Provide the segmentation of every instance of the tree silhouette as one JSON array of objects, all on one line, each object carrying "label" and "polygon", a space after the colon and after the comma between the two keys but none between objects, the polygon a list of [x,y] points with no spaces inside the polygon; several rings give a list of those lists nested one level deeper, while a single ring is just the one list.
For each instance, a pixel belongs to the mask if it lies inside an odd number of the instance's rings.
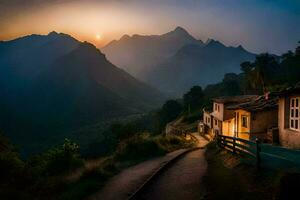
[{"label": "tree silhouette", "polygon": [[203,103],[203,100],[204,96],[202,88],[199,86],[193,86],[190,90],[190,91],[185,94],[184,93],[183,99],[184,105],[184,109],[190,113],[190,111],[195,109],[200,108]]}]

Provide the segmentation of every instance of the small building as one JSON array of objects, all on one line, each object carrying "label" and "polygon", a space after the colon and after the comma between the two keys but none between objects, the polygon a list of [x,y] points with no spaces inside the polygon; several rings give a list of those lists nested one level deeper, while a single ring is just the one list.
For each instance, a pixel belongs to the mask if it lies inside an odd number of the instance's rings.
[{"label": "small building", "polygon": [[268,94],[263,96],[253,95],[247,95],[235,96],[221,97],[213,99],[213,111],[210,113],[203,109],[203,124],[209,129],[204,132],[215,135],[220,134],[227,136],[236,137],[248,140],[253,140],[258,138],[265,142],[279,143],[278,126],[278,96],[274,94]]},{"label": "small building", "polygon": [[212,119],[211,112],[206,110],[207,109],[203,109],[203,124],[209,128],[210,130],[212,127]]},{"label": "small building", "polygon": [[198,128],[199,132],[199,133],[204,134],[209,134],[213,139],[214,135],[212,131],[213,123],[212,125],[213,120],[211,119],[213,119],[211,115],[211,111],[208,110],[204,108],[203,111],[203,121],[200,121]]},{"label": "small building", "polygon": [[239,96],[233,96],[221,97],[213,99],[213,111],[211,114],[213,118],[213,121],[212,128],[215,134],[221,134],[229,136],[234,136],[235,134],[235,125],[234,127],[235,121],[235,111],[231,109],[228,109],[228,107],[239,104],[248,102],[259,97],[256,95],[241,95]]},{"label": "small building", "polygon": [[234,136],[240,138],[249,140],[253,140],[257,138],[265,142],[274,143],[278,143],[278,101],[278,97],[274,95],[269,94],[267,95],[260,96],[247,102],[234,105],[228,107],[227,110],[233,110],[235,114],[233,122],[234,124],[232,128],[229,127],[229,129],[234,129]]},{"label": "small building", "polygon": [[291,148],[295,148],[299,149],[300,147],[300,84],[299,82],[296,86],[289,88],[286,89],[279,93],[279,109],[278,114],[279,136],[279,140],[281,145],[285,147]]}]

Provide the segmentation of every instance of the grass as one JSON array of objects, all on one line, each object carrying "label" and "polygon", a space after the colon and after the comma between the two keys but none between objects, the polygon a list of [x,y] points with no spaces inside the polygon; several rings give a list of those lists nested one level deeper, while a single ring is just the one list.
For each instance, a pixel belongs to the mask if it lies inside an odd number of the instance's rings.
[{"label": "grass", "polygon": [[257,170],[254,166],[245,164],[241,162],[239,158],[224,150],[220,150],[220,149],[216,147],[215,143],[211,143],[207,146],[206,157],[208,164],[208,168],[207,173],[204,178],[204,182],[207,188],[207,200],[227,199],[231,199],[233,200],[237,199],[242,200],[254,199],[259,200],[274,199],[278,199],[278,195],[280,186],[280,181],[283,173],[279,171],[265,170]]},{"label": "grass", "polygon": [[18,154],[7,147],[8,150],[0,150],[0,184],[0,191],[1,199],[20,199],[24,200],[31,199],[41,199],[50,200],[54,199],[63,200],[76,200],[83,199],[97,191],[113,176],[122,170],[128,167],[152,158],[165,155],[167,153],[178,149],[191,147],[193,143],[185,140],[184,138],[173,136],[153,136],[145,133],[143,134],[137,134],[126,139],[121,140],[113,153],[107,156],[92,160],[83,160],[78,153],[78,146],[67,139],[62,146],[51,149],[43,154],[37,155],[31,158],[25,163],[19,159]]},{"label": "grass", "polygon": [[101,189],[101,188],[110,178],[124,169],[144,161],[158,156],[162,156],[170,152],[183,148],[188,148],[194,145],[191,141],[187,141],[183,138],[175,136],[151,136],[148,134],[139,134],[120,142],[115,152],[110,156],[93,162],[89,161],[84,168],[76,171],[66,177],[68,181],[64,191],[58,199],[65,200],[78,200],[88,196]]}]

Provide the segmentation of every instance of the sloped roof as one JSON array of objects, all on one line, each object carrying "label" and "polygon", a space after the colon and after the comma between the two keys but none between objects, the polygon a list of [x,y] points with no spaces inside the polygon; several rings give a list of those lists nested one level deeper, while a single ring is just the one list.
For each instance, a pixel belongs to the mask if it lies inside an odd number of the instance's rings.
[{"label": "sloped roof", "polygon": [[291,87],[286,88],[278,93],[278,96],[282,96],[296,94],[300,94],[300,82],[297,83],[297,84]]},{"label": "sloped roof", "polygon": [[234,104],[248,102],[253,100],[259,97],[258,95],[240,95],[238,96],[226,96],[215,98],[213,100],[214,102],[226,104]]},{"label": "sloped roof", "polygon": [[266,96],[260,96],[257,98],[247,102],[229,106],[226,108],[230,110],[242,109],[251,112],[260,111],[264,110],[277,109],[278,107],[278,97],[274,96],[275,95],[270,94],[267,100],[265,97]]}]

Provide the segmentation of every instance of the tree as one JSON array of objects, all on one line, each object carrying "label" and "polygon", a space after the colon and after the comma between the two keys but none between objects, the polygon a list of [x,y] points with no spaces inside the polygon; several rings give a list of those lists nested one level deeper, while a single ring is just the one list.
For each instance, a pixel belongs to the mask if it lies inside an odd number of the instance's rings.
[{"label": "tree", "polygon": [[22,174],[24,165],[23,161],[20,158],[19,154],[16,149],[14,145],[12,145],[8,138],[0,134],[0,184],[3,183],[8,184],[8,182],[14,181],[19,178]]},{"label": "tree", "polygon": [[241,68],[241,71],[246,74],[248,74],[252,71],[253,67],[251,63],[252,62],[247,61],[245,62],[244,62],[240,64]]},{"label": "tree", "polygon": [[168,122],[172,121],[177,118],[182,111],[182,105],[175,100],[168,100],[162,107],[162,108],[160,112],[164,122]]},{"label": "tree", "polygon": [[270,86],[276,82],[278,81],[280,74],[280,69],[279,65],[274,56],[271,55],[267,53],[257,56],[255,61],[253,64],[254,67],[252,76],[252,80],[254,84],[256,89],[262,90],[264,93],[268,91],[268,86]]},{"label": "tree", "polygon": [[299,46],[295,49],[295,53],[294,53],[290,51],[282,56],[282,61],[280,64],[281,70],[283,71],[282,73],[284,77],[282,79],[287,83],[290,85],[293,85],[300,81],[300,75],[299,77],[300,71],[300,46]]},{"label": "tree", "polygon": [[[298,46],[295,51],[295,55],[298,56],[300,56],[300,46]],[[300,44],[300,40],[298,43]]]},{"label": "tree", "polygon": [[222,82],[222,88],[223,92],[230,96],[237,95],[239,95],[241,93],[240,88],[238,81],[238,75],[234,73],[226,73]]},{"label": "tree", "polygon": [[83,165],[83,161],[79,153],[79,146],[75,143],[68,139],[65,139],[64,143],[60,146],[50,149],[46,152],[32,157],[28,160],[27,164],[27,168],[30,169],[30,174],[34,174],[34,176],[38,176],[43,177],[61,175],[72,170],[82,166]]},{"label": "tree", "polygon": [[201,87],[199,86],[193,86],[190,90],[190,91],[185,94],[184,93],[183,99],[184,105],[184,109],[190,113],[191,111],[192,110],[197,109],[201,107],[203,103],[204,94]]}]

